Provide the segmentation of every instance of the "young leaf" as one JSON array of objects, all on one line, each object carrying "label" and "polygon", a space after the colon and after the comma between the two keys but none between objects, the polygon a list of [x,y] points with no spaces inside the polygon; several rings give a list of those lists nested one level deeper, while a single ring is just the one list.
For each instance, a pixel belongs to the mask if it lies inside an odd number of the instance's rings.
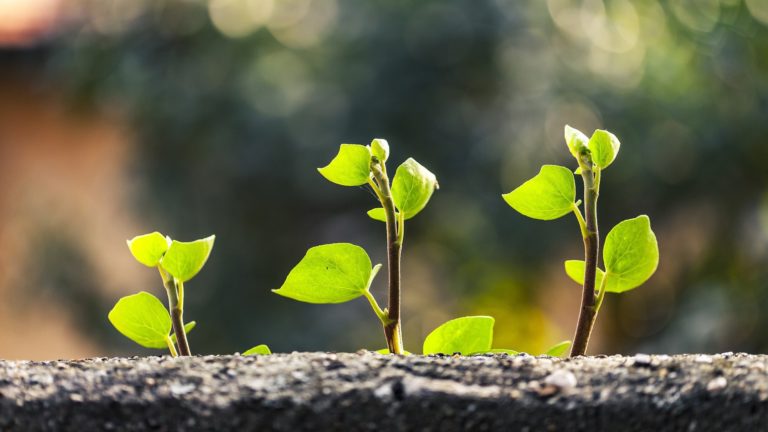
[{"label": "young leaf", "polygon": [[163,256],[166,252],[169,246],[166,237],[157,231],[153,233],[137,236],[132,239],[127,241],[128,246],[131,252],[137,261],[149,267],[156,267]]},{"label": "young leaf", "polygon": [[571,154],[578,160],[582,151],[587,148],[588,139],[585,134],[578,130],[567,125],[566,125],[564,129],[564,135],[567,146]]},{"label": "young leaf", "polygon": [[384,162],[388,159],[390,151],[389,146],[387,141],[383,139],[377,138],[372,141],[371,146],[371,150],[373,155],[381,161]]},{"label": "young leaf", "polygon": [[136,294],[124,297],[119,300],[108,315],[109,320],[120,333],[144,347],[162,349],[167,347],[166,339],[172,328],[171,319],[167,310],[160,300],[151,294],[142,291]]},{"label": "young leaf", "polygon": [[493,349],[483,352],[473,353],[476,354],[499,354],[518,355],[519,353],[520,352],[514,350],[506,349],[502,349],[496,348],[498,349]]},{"label": "young leaf", "polygon": [[326,166],[318,169],[321,175],[331,182],[344,186],[359,186],[367,183],[370,176],[371,148],[357,144],[341,144],[339,151],[335,158]]},{"label": "young leaf", "polygon": [[428,170],[413,159],[409,158],[397,168],[392,184],[392,197],[396,207],[399,212],[403,212],[405,219],[410,219],[422,210],[426,205],[438,185],[435,175]]},{"label": "young leaf", "polygon": [[272,353],[268,346],[264,344],[261,344],[256,346],[249,349],[243,353],[242,354],[243,356],[260,355],[268,355],[272,354]]},{"label": "young leaf", "polygon": [[[185,334],[189,334],[193,328],[194,329],[196,326],[196,321],[192,321],[184,325],[184,330]],[[172,342],[175,343],[177,342],[177,338],[175,332],[171,333],[170,337]]]},{"label": "young leaf", "polygon": [[591,153],[593,162],[602,169],[606,168],[615,160],[620,148],[620,143],[616,136],[609,132],[604,130],[596,130],[593,134],[588,143],[588,147]]},{"label": "young leaf", "polygon": [[571,345],[571,341],[562,341],[551,347],[545,352],[545,356],[546,355],[553,357],[559,357],[563,356]]},{"label": "young leaf", "polygon": [[551,220],[559,218],[573,211],[576,192],[574,176],[570,170],[564,167],[552,165],[544,165],[538,174],[511,192],[503,195],[504,200],[513,208],[527,217],[543,220]]},{"label": "young leaf", "polygon": [[342,303],[356,298],[362,295],[369,287],[372,270],[371,261],[365,250],[358,246],[347,243],[337,243],[313,247],[308,250],[304,258],[293,268],[280,288],[272,291],[277,294],[300,301],[311,303]]},{"label": "young leaf", "polygon": [[181,282],[186,282],[195,276],[202,268],[206,262],[209,256],[215,241],[215,234],[211,236],[191,242],[181,242],[174,240],[161,260],[160,265],[169,273]]},{"label": "young leaf", "polygon": [[423,354],[453,354],[458,352],[464,355],[481,352],[486,352],[491,349],[493,333],[494,319],[488,316],[469,316],[450,320],[431,332],[426,338],[423,345]]},{"label": "young leaf", "polygon": [[657,240],[651,228],[649,217],[642,215],[633,219],[625,220],[614,227],[607,235],[603,255],[603,259],[606,269],[606,289],[611,292],[623,292],[635,288],[643,283],[652,276],[658,265],[659,253]]},{"label": "young leaf", "polygon": [[[386,222],[386,214],[384,209],[380,207],[379,208],[375,208],[368,211],[367,214],[370,218],[378,221],[385,222]],[[399,213],[396,212],[396,217]]]},{"label": "young leaf", "polygon": [[[585,267],[585,262],[582,260],[568,260],[564,263],[566,274],[579,285],[584,285]],[[596,269],[595,284],[595,289],[599,288],[602,282],[605,273],[599,268]]]}]

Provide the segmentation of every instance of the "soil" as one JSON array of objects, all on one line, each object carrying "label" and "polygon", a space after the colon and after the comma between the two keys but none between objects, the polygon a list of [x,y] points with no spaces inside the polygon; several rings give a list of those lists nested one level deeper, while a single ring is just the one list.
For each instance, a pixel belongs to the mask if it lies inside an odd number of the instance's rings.
[{"label": "soil", "polygon": [[386,356],[362,351],[358,353],[297,353],[250,357],[228,356],[120,358],[46,362],[0,361],[0,430],[7,431],[299,431],[716,431],[768,431],[768,356],[726,353],[715,355],[581,357],[567,360],[544,357],[498,355],[471,357]]}]

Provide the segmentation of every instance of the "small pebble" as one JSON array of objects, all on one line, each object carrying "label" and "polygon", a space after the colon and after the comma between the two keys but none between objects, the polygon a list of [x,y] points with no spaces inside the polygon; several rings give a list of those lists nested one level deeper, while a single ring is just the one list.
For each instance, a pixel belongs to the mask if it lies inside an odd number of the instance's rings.
[{"label": "small pebble", "polygon": [[554,372],[547,377],[544,381],[545,384],[551,386],[555,387],[561,390],[565,390],[573,388],[577,385],[577,381],[575,376],[571,371],[561,369]]},{"label": "small pebble", "polygon": [[646,354],[638,353],[640,354],[636,354],[633,358],[634,364],[640,366],[646,366],[651,364],[651,356],[647,354]]},{"label": "small pebble", "polygon": [[170,391],[175,395],[183,395],[192,392],[197,387],[193,384],[174,383],[170,385]]},{"label": "small pebble", "polygon": [[724,389],[727,385],[727,379],[721,376],[710,380],[706,387],[708,391],[712,392],[717,391]]}]

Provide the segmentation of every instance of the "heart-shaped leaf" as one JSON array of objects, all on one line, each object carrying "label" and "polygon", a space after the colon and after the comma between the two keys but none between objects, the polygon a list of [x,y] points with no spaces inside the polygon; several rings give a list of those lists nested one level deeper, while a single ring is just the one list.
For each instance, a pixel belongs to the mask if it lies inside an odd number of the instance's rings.
[{"label": "heart-shaped leaf", "polygon": [[475,354],[504,354],[513,355],[517,355],[521,352],[515,350],[507,349],[495,348],[497,349],[492,349],[484,352],[472,353]]},{"label": "heart-shaped leaf", "polygon": [[109,320],[120,333],[142,346],[157,349],[167,348],[167,339],[172,327],[171,319],[167,310],[160,300],[151,294],[142,291],[136,294],[124,297],[118,301],[108,315]]},{"label": "heart-shaped leaf", "polygon": [[423,354],[449,354],[460,353],[464,355],[481,352],[487,352],[491,350],[493,335],[494,318],[487,316],[469,316],[451,320],[443,324],[431,332],[426,338],[423,345]]},{"label": "heart-shaped leaf", "polygon": [[242,354],[243,356],[260,355],[268,355],[272,354],[272,353],[268,346],[264,344],[261,344],[256,346],[249,349],[243,353]]},{"label": "heart-shaped leaf", "polygon": [[651,228],[650,220],[645,214],[635,218],[624,221],[615,226],[607,235],[603,253],[603,259],[606,269],[606,290],[612,292],[622,292],[630,290],[639,286],[649,279],[655,272],[658,266],[659,254],[657,239]]},{"label": "heart-shaped leaf", "polygon": [[[568,260],[564,262],[566,274],[579,285],[584,285],[585,267],[585,262],[582,260]],[[601,286],[604,275],[604,271],[597,267],[595,278],[595,289],[597,289]]]},{"label": "heart-shaped leaf", "polygon": [[438,183],[434,174],[413,159],[409,158],[397,168],[392,184],[392,197],[398,211],[404,214],[405,219],[409,219],[416,215],[425,207],[433,193],[438,187]]},{"label": "heart-shaped leaf", "polygon": [[[386,222],[386,214],[384,208],[378,207],[380,208],[375,208],[368,211],[367,214],[370,218],[378,221],[385,222]],[[396,217],[398,215],[397,211],[396,213]]]},{"label": "heart-shaped leaf", "polygon": [[543,220],[551,220],[559,218],[573,211],[576,191],[574,175],[568,168],[554,165],[544,165],[538,174],[511,192],[503,195],[504,200],[513,208],[527,217]]},{"label": "heart-shaped leaf", "polygon": [[606,168],[615,160],[620,148],[620,143],[616,136],[609,132],[604,130],[596,130],[593,134],[588,143],[588,147],[591,153],[593,163],[602,169]]},{"label": "heart-shaped leaf", "polygon": [[173,240],[170,246],[160,262],[161,267],[181,282],[185,282],[193,278],[204,266],[209,256],[215,241],[215,234],[211,236],[191,242],[181,242]]},{"label": "heart-shaped leaf", "polygon": [[562,357],[566,353],[568,349],[571,345],[571,341],[562,341],[547,349],[545,355],[553,357]]},{"label": "heart-shaped leaf", "polygon": [[137,261],[149,267],[156,267],[167,250],[169,246],[167,238],[158,232],[137,236],[126,242],[131,252]]},{"label": "heart-shaped leaf", "polygon": [[347,243],[336,243],[313,247],[308,250],[304,258],[292,269],[283,285],[278,289],[272,291],[277,294],[300,301],[311,303],[342,303],[356,298],[364,294],[370,286],[372,271],[371,261],[364,249],[358,246]]},{"label": "heart-shaped leaf", "polygon": [[358,186],[366,184],[370,176],[371,150],[369,147],[357,144],[341,144],[338,154],[334,158],[327,166],[318,169],[321,175],[332,182],[344,186]]}]

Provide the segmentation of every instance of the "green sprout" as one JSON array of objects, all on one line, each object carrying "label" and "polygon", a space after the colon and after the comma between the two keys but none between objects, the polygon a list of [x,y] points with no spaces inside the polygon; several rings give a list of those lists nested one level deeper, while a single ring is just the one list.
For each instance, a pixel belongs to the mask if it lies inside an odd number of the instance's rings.
[{"label": "green sprout", "polygon": [[342,144],[335,158],[325,167],[317,169],[321,175],[332,182],[344,186],[370,186],[381,206],[368,211],[369,218],[386,222],[388,267],[388,308],[382,309],[370,292],[370,285],[382,265],[372,266],[370,258],[362,248],[348,243],[339,243],[313,247],[291,272],[282,286],[274,292],[283,296],[308,303],[342,303],[363,296],[367,299],[382,324],[388,349],[393,354],[404,354],[401,326],[401,256],[405,232],[405,221],[422,211],[438,186],[435,175],[412,158],[408,159],[398,167],[390,185],[385,163],[389,156],[389,147],[386,140],[374,139],[370,146],[354,144]]},{"label": "green sprout", "polygon": [[[499,348],[492,348],[495,319],[489,316],[467,316],[447,321],[428,334],[423,343],[422,352],[425,355],[441,354],[446,355],[461,355],[466,356],[488,354],[501,354],[516,355],[521,352],[515,350]],[[563,341],[548,349],[544,354],[555,357],[562,356],[570,345],[570,341]],[[390,352],[386,349],[376,351],[382,355]]]},{"label": "green sprout", "polygon": [[191,355],[186,335],[195,325],[195,321],[183,325],[184,283],[190,280],[202,269],[208,258],[214,243],[215,235],[191,242],[179,242],[156,232],[139,236],[127,241],[128,247],[136,260],[148,267],[157,268],[161,277],[167,294],[169,309],[165,308],[160,300],[151,294],[144,292],[121,298],[109,313],[108,318],[115,328],[125,336],[144,347],[161,349],[167,347],[174,357],[178,355],[187,356]]},{"label": "green sprout", "polygon": [[267,355],[272,354],[272,353],[268,346],[263,344],[254,347],[242,353],[243,356],[262,355]]},{"label": "green sprout", "polygon": [[639,287],[655,273],[658,264],[659,252],[656,237],[652,230],[648,216],[643,215],[619,223],[607,234],[603,250],[604,271],[598,267],[598,256],[600,240],[597,219],[597,205],[602,171],[613,163],[619,151],[620,142],[611,132],[597,129],[589,139],[581,132],[565,125],[565,141],[571,153],[579,164],[575,172],[582,176],[584,188],[584,216],[580,208],[581,201],[576,201],[576,187],[573,173],[568,168],[552,165],[543,166],[538,175],[502,197],[508,204],[523,215],[539,220],[553,220],[573,212],[578,222],[584,243],[585,259],[565,261],[565,269],[568,276],[583,286],[581,308],[570,356],[585,355],[592,330],[606,292],[620,293]]}]

